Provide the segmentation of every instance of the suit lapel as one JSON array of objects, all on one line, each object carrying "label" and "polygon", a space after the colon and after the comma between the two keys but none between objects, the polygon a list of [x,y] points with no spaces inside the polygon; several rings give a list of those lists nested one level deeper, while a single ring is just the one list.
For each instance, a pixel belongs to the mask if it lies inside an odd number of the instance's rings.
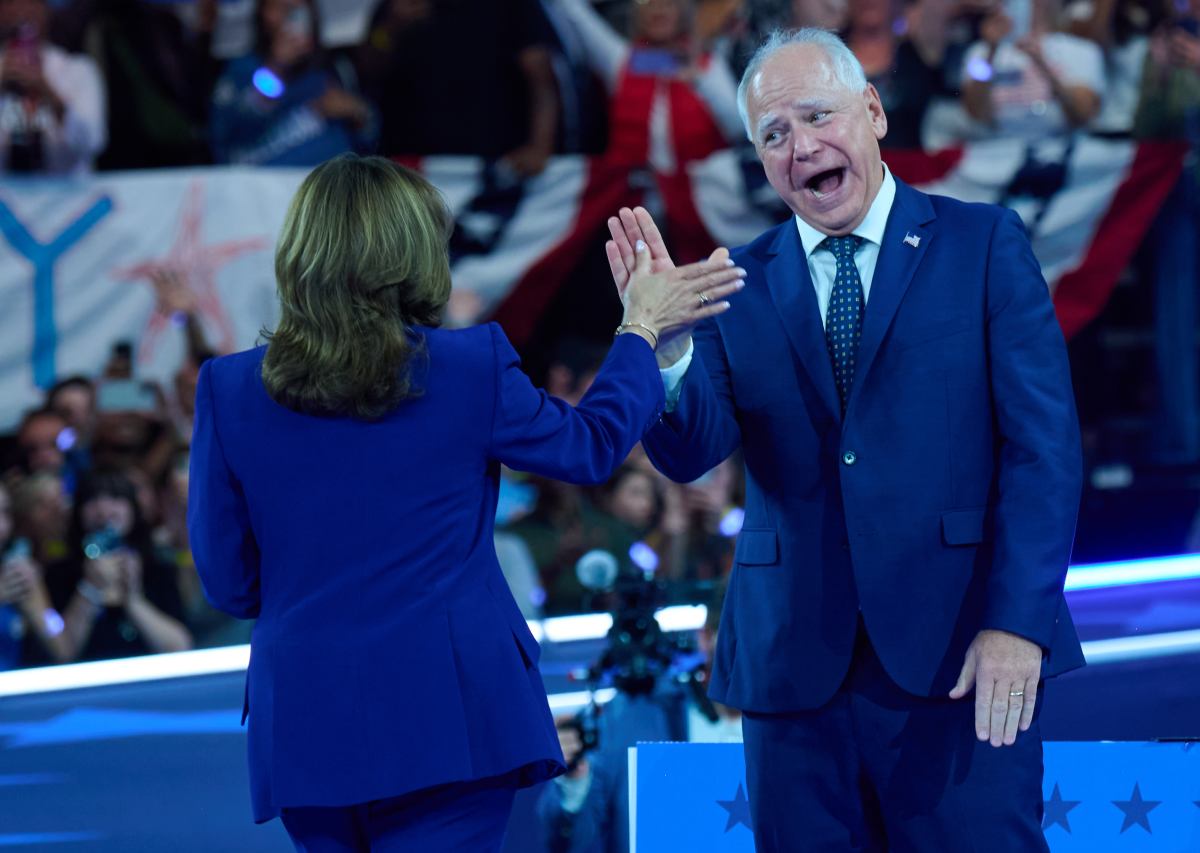
[{"label": "suit lapel", "polygon": [[834,418],[840,422],[840,403],[835,385],[817,300],[800,238],[793,219],[789,217],[779,228],[779,233],[768,251],[773,257],[766,264],[767,283],[776,307],[793,348]]},{"label": "suit lapel", "polygon": [[866,307],[854,381],[848,406],[852,406],[904,296],[935,232],[929,224],[937,217],[927,197],[897,179],[895,198],[884,233]]}]

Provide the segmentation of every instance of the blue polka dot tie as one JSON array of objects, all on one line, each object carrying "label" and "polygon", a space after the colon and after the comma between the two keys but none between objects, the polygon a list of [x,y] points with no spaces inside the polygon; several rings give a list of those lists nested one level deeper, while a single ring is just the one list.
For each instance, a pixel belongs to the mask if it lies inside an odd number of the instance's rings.
[{"label": "blue polka dot tie", "polygon": [[855,262],[855,253],[863,238],[853,235],[827,238],[820,245],[833,254],[837,263],[835,279],[826,315],[826,335],[836,386],[840,396],[842,412],[844,416],[853,381],[858,347],[861,336],[864,298],[861,281]]}]

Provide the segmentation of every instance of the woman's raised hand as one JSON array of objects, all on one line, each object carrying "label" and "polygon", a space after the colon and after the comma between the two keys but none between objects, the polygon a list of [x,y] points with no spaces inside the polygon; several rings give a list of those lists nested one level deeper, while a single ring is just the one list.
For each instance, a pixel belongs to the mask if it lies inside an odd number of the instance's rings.
[{"label": "woman's raised hand", "polygon": [[688,334],[699,321],[726,311],[730,306],[726,298],[743,288],[745,271],[735,266],[724,249],[719,249],[707,260],[679,267],[653,272],[650,250],[640,239],[635,246],[635,265],[627,286],[622,293],[622,301],[625,307],[623,326],[629,326],[631,331],[648,328],[657,339],[654,343]]}]

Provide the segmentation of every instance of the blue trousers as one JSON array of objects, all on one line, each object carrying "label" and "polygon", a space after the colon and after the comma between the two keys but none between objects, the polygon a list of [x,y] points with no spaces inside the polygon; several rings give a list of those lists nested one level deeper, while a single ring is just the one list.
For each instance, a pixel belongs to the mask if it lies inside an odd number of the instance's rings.
[{"label": "blue trousers", "polygon": [[515,794],[514,788],[498,786],[492,779],[434,787],[392,798],[344,807],[299,807],[282,809],[281,819],[299,853],[343,853],[350,851],[425,853],[500,853]]},{"label": "blue trousers", "polygon": [[745,713],[743,723],[749,800],[757,853],[847,853],[852,850],[884,853],[1037,853],[1048,850],[1042,830],[1042,745],[1037,721],[1010,746],[994,748],[975,739],[973,694],[956,701],[912,696],[901,689],[886,674],[861,627],[851,670],[838,693],[820,709],[782,714]]}]

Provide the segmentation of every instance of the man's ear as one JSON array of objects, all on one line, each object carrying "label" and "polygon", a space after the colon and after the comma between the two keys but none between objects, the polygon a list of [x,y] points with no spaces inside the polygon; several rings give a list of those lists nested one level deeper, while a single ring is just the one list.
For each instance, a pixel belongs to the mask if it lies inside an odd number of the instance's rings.
[{"label": "man's ear", "polygon": [[879,94],[873,84],[868,83],[863,95],[876,139],[881,140],[887,135],[888,123]]}]

